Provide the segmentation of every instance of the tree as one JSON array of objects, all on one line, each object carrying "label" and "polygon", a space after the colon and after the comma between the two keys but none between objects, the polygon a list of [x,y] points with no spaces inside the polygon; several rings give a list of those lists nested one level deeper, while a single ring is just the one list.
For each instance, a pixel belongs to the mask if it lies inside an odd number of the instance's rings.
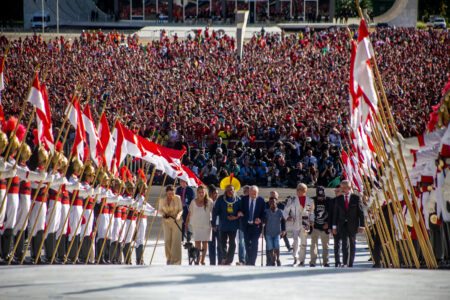
[{"label": "tree", "polygon": [[[337,0],[336,5],[336,14],[338,18],[346,18],[359,16],[356,7],[356,2],[353,0]],[[372,0],[359,0],[359,4],[362,10],[367,10],[368,15],[371,15],[373,11],[373,5]]]}]

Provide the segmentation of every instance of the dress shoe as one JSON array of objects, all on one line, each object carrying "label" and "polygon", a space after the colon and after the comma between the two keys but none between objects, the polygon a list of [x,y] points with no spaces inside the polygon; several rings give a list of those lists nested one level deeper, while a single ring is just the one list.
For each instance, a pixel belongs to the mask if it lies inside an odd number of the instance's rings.
[{"label": "dress shoe", "polygon": [[329,267],[331,266],[327,263],[326,263],[322,266],[325,267]]}]

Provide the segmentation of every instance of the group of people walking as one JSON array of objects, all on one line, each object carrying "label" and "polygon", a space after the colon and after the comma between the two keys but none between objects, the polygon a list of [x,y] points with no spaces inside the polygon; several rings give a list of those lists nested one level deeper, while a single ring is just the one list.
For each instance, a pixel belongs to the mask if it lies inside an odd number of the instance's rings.
[{"label": "group of people walking", "polygon": [[[328,245],[331,236],[334,240],[335,267],[347,266],[352,267],[354,262],[356,245],[356,234],[364,229],[364,207],[360,196],[351,192],[351,183],[345,179],[335,191],[335,198],[326,197],[324,187],[317,187],[315,197],[307,196],[307,186],[302,183],[298,184],[295,195],[281,201],[277,191],[271,191],[267,201],[259,195],[258,186],[243,186],[242,194],[238,196],[235,186],[231,184],[225,186],[223,194],[219,195],[219,189],[213,185],[207,186],[199,186],[196,193],[184,183],[176,189],[172,186],[166,187],[166,197],[160,200],[160,209],[164,220],[163,224],[167,264],[181,264],[182,241],[184,237],[193,239],[195,247],[201,255],[196,264],[205,264],[206,255],[209,249],[210,265],[232,265],[237,250],[239,259],[236,265],[256,265],[260,236],[264,237],[266,258],[265,264],[269,266],[280,266],[280,242],[282,238],[288,249],[292,253],[295,266],[305,266],[308,241],[310,236],[311,267],[316,266],[319,239],[322,245],[323,266],[329,267]],[[293,238],[292,248],[288,236]],[[342,249],[342,260],[339,258]]]}]

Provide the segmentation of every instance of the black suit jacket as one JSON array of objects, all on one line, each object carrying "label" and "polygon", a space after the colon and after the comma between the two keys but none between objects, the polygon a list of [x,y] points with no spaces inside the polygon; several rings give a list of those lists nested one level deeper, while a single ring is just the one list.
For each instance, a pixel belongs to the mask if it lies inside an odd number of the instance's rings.
[{"label": "black suit jacket", "polygon": [[338,233],[345,231],[352,235],[356,235],[359,227],[364,227],[364,215],[362,207],[362,200],[358,195],[354,194],[349,194],[349,205],[347,210],[345,207],[345,200],[344,195],[335,198],[333,218],[333,222],[332,225],[337,227]]},{"label": "black suit jacket", "polygon": [[[248,223],[249,219],[249,196],[245,196],[241,198],[241,211],[244,215],[241,219],[241,229],[245,231],[249,226],[255,226],[259,229],[263,228],[262,227],[262,223],[258,225],[251,225]],[[253,223],[256,218],[258,218],[262,221],[264,220],[265,214],[265,202],[263,198],[261,197],[257,197],[255,201],[255,204],[253,216]]]}]

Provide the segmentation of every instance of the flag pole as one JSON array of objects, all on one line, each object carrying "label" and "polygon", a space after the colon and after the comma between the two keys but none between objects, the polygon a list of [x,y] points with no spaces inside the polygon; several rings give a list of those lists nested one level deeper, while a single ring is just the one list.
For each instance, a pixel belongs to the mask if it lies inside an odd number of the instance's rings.
[{"label": "flag pole", "polygon": [[[419,212],[419,221],[417,221],[412,204],[408,196],[408,191],[403,180],[403,174],[399,165],[396,159],[392,159],[397,175],[398,173],[401,188],[405,198],[405,202],[412,217],[413,227],[416,231],[419,242],[425,259],[428,260],[427,267],[432,268],[437,268],[437,263],[433,252],[428,234],[424,224],[423,216],[418,205],[416,196],[414,192],[414,188],[411,182],[402,151],[400,141],[396,133],[394,136],[398,143],[398,148],[397,152],[400,157],[405,174],[407,180],[411,191],[412,201]],[[395,123],[389,106],[379,70],[376,61],[375,52],[372,58],[372,61],[374,66],[375,74],[382,96],[380,105],[384,104],[390,120],[393,126],[393,130],[395,133]],[[359,4],[359,0],[355,0],[359,16],[362,18],[362,12]],[[390,148],[394,154],[394,148],[391,143]],[[429,259],[426,259],[427,255]]]},{"label": "flag pole", "polygon": [[[27,222],[25,221],[28,221],[31,215],[32,210],[30,209],[26,217],[18,236],[16,238],[16,242],[13,249],[13,253],[15,252],[17,248],[22,235],[26,227]],[[40,181],[32,199],[31,207],[35,204],[37,196],[41,187],[43,183],[44,182]],[[61,138],[62,132],[67,121],[67,117],[65,117],[62,125],[60,130],[59,130],[57,138],[55,141],[56,143]],[[46,173],[48,169],[53,155],[50,155],[50,156],[44,168],[44,170]],[[22,265],[25,257],[25,255],[24,254],[21,261]],[[25,247],[25,253],[28,246],[29,242]],[[12,261],[12,257],[8,262],[9,265]],[[37,218],[35,222],[36,224],[37,220]]]},{"label": "flag pole", "polygon": [[[386,221],[383,214],[381,212],[380,204],[380,200],[377,193],[374,191],[375,199],[375,216],[378,217],[379,222],[375,222],[375,228],[377,229],[383,248],[386,253],[385,254],[386,258],[391,260],[391,265],[396,267],[397,261],[391,237],[387,234],[388,232]],[[363,180],[364,184],[366,187],[367,191],[372,191],[371,186],[375,186],[373,180],[370,176],[366,174],[365,170],[362,167],[357,169],[360,176]],[[352,157],[356,156],[355,155],[350,148],[348,150]],[[363,172],[362,177],[359,169]],[[370,179],[370,183],[369,185],[368,179]],[[348,136],[349,140],[352,139]]]}]

